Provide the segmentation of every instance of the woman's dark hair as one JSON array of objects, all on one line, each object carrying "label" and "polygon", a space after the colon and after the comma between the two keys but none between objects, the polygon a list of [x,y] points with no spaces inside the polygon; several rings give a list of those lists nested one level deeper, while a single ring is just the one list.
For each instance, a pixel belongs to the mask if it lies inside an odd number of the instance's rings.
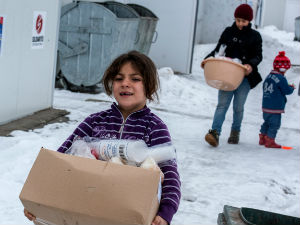
[{"label": "woman's dark hair", "polygon": [[143,82],[145,90],[145,94],[146,98],[153,102],[155,96],[158,101],[158,96],[157,91],[159,87],[159,80],[156,67],[151,59],[147,56],[137,51],[130,51],[130,52],[123,54],[116,58],[106,70],[103,77],[101,82],[103,83],[106,92],[110,97],[112,94],[112,87],[115,76],[118,74],[122,66],[127,63],[130,62],[133,67],[140,73],[143,78]]}]

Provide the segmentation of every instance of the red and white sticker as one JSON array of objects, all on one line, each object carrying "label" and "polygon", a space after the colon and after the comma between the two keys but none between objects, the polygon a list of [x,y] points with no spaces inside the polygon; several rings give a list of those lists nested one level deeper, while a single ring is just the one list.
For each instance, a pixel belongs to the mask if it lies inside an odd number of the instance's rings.
[{"label": "red and white sticker", "polygon": [[44,47],[45,31],[46,16],[46,12],[44,11],[34,11],[33,16],[33,21],[32,40],[32,48],[35,49],[40,49]]},{"label": "red and white sticker", "polygon": [[36,22],[36,30],[37,34],[40,34],[42,30],[43,24],[43,18],[41,14],[40,13],[37,17]]}]

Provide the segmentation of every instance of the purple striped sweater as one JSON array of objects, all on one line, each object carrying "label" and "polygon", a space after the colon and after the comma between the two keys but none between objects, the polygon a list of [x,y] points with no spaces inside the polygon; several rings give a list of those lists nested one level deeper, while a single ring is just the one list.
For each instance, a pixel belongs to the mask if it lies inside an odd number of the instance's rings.
[{"label": "purple striped sweater", "polygon": [[[71,147],[75,136],[86,137],[84,136],[95,137],[102,139],[121,139],[144,140],[148,147],[166,143],[171,143],[171,138],[167,126],[163,123],[161,119],[151,112],[149,108],[146,106],[142,109],[129,115],[125,121],[124,120],[122,115],[118,108],[116,103],[113,103],[110,109],[100,112],[92,114],[88,117],[77,127],[73,133],[60,147],[58,151],[63,153]],[[158,215],[165,219],[170,224],[173,216],[176,212],[178,208],[181,196],[181,192],[180,188],[181,184],[179,174],[177,170],[177,164],[176,160],[161,162],[159,166],[164,174],[164,180],[162,186],[162,196],[158,213]]]}]

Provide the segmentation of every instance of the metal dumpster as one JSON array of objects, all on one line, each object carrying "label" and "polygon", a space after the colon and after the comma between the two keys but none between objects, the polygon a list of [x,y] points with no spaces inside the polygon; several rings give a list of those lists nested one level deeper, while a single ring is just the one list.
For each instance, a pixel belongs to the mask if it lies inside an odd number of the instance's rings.
[{"label": "metal dumpster", "polygon": [[135,10],[138,14],[140,17],[138,32],[138,39],[135,43],[134,47],[136,50],[148,55],[151,45],[151,44],[155,42],[155,40],[153,40],[154,34],[156,34],[155,39],[157,38],[156,26],[158,21],[158,18],[153,12],[146,8],[140,5],[134,4],[126,4]]},{"label": "metal dumpster", "polygon": [[241,207],[243,208],[238,208],[226,205],[224,207],[223,213],[220,213],[218,217],[217,224],[220,225],[229,225],[233,224],[238,225],[299,225],[300,223],[300,218],[284,215],[266,211],[256,209]]},{"label": "metal dumpster", "polygon": [[111,58],[112,60],[121,54],[127,52],[131,50],[135,50],[135,43],[138,38],[137,33],[140,19],[138,13],[130,7],[124,4],[117,2],[113,2],[108,1],[100,4],[109,10],[115,15],[115,20],[113,26],[114,31],[117,35],[113,35],[113,44],[111,47]]},{"label": "metal dumpster", "polygon": [[58,60],[59,70],[58,79],[64,80],[65,78],[66,82],[59,82],[66,86],[73,91],[80,90],[87,87],[93,87],[100,82],[104,72],[114,58],[121,54],[134,49],[134,44],[137,38],[137,31],[139,23],[139,15],[131,8],[126,5],[119,3],[111,3],[73,2],[62,7],[61,14],[58,49]]}]

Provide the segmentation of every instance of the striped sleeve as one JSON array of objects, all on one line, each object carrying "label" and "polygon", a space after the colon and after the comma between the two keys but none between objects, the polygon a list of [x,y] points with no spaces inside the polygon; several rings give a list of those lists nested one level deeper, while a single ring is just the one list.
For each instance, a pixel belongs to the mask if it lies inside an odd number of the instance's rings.
[{"label": "striped sleeve", "polygon": [[[181,191],[180,187],[181,187],[180,177],[177,168],[177,164],[176,159],[160,163],[159,166],[164,175],[164,180],[162,186],[162,195],[160,205],[158,212],[158,215],[164,219],[170,224],[171,221],[175,213],[177,212],[181,196]],[[150,134],[151,146],[167,143],[171,143],[171,138],[167,126],[162,122],[155,124],[152,128]]]},{"label": "striped sleeve", "polygon": [[159,166],[164,175],[164,180],[162,186],[162,194],[158,215],[165,219],[168,223],[169,224],[170,224],[173,217],[176,212],[177,212],[181,196],[181,188],[180,190],[181,185],[180,178],[179,174],[177,170],[177,165],[176,160],[174,160],[165,162],[159,164]]},{"label": "striped sleeve", "polygon": [[151,121],[152,125],[150,129],[151,129],[149,133],[150,141],[150,145],[153,146],[166,143],[171,143],[171,139],[167,126],[161,121]]},{"label": "striped sleeve", "polygon": [[79,125],[74,131],[63,144],[59,147],[57,151],[64,153],[66,151],[72,146],[74,138],[77,136],[81,137],[85,137],[87,136],[91,137],[92,135],[92,118],[93,117],[89,116],[81,123]]}]

